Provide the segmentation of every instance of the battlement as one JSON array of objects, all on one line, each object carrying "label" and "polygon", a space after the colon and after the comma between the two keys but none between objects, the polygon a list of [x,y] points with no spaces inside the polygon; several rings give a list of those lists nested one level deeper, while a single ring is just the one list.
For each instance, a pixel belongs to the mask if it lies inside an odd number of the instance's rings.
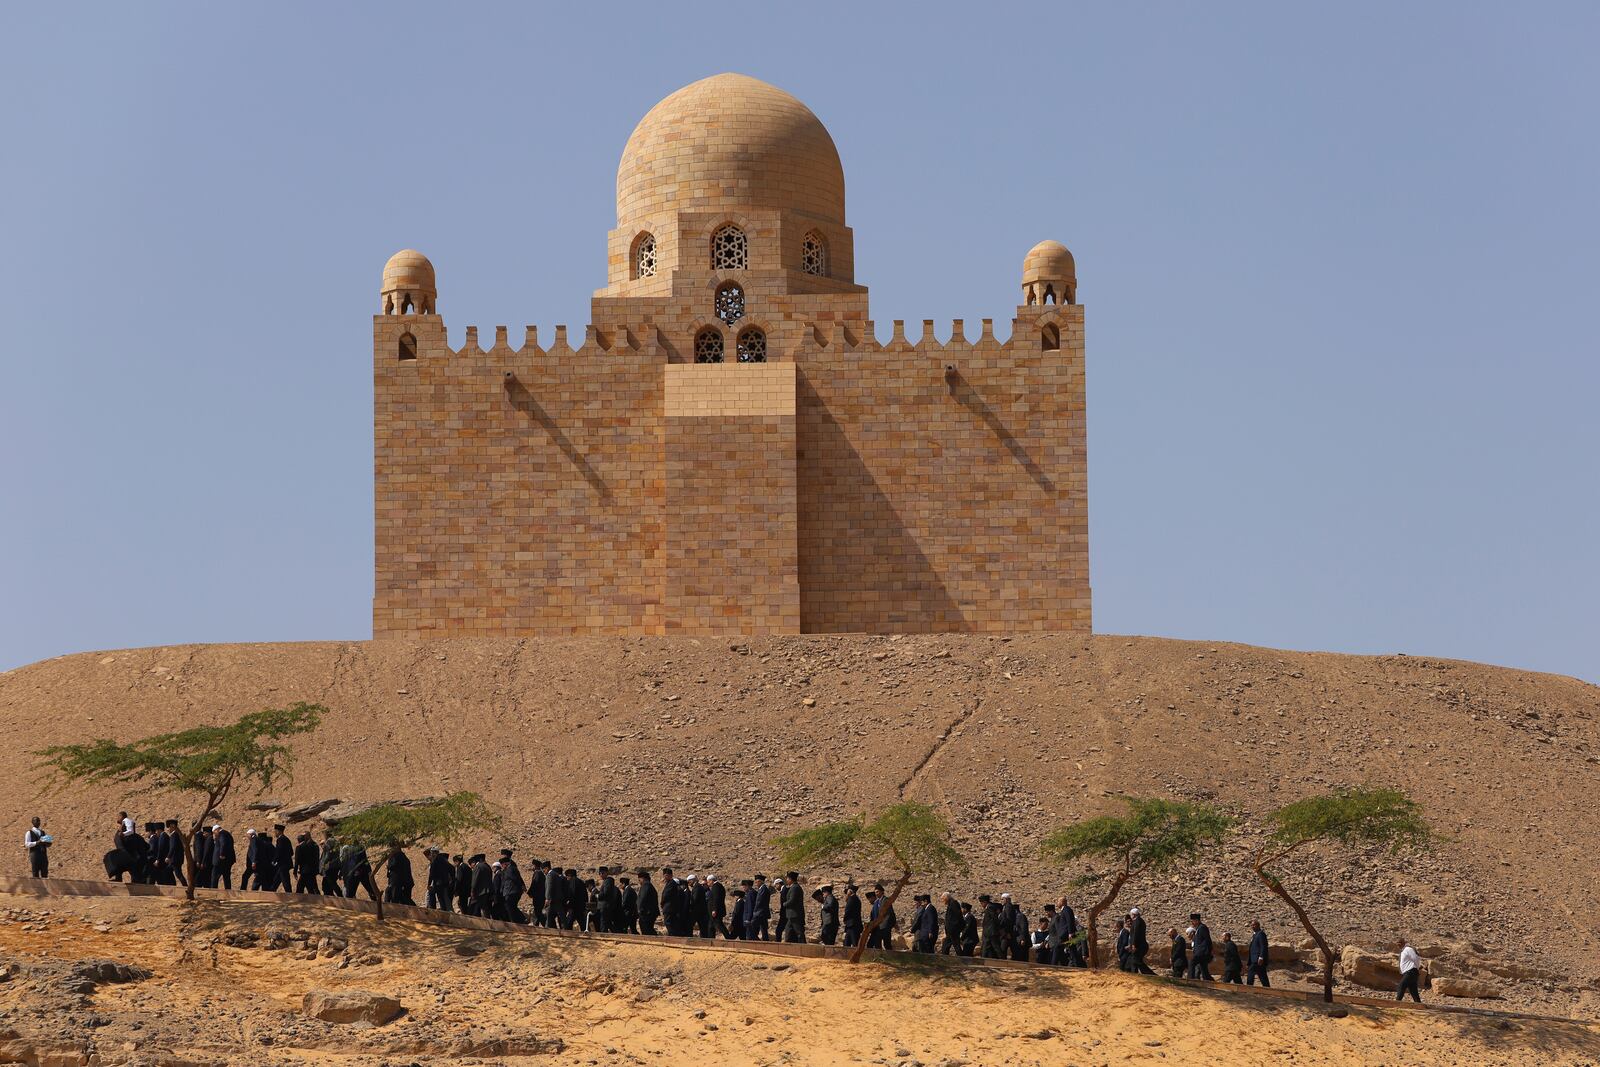
[{"label": "battlement", "polygon": [[[775,351],[768,358],[778,361],[824,353],[920,352],[935,358],[981,351],[989,353],[1082,347],[1083,308],[1079,305],[1024,306],[1012,320],[1010,333],[1002,340],[995,332],[995,319],[980,319],[977,338],[968,338],[965,318],[951,319],[946,341],[938,339],[936,320],[924,319],[915,341],[907,333],[906,320],[893,320],[887,342],[879,339],[877,321],[868,319],[802,322],[796,332],[798,341],[789,352]],[[417,334],[418,325],[438,337],[433,343],[417,345],[418,358],[481,359],[492,364],[509,360],[578,359],[623,355],[662,362],[689,362],[681,357],[688,346],[672,344],[668,328],[650,320],[627,324],[587,325],[576,348],[571,344],[567,325],[555,325],[551,344],[541,345],[537,325],[525,326],[521,346],[512,348],[508,326],[493,327],[493,343],[485,349],[480,326],[466,326],[464,340],[458,349],[449,346],[443,320],[437,316],[379,316],[374,317],[380,332]],[[1053,346],[1043,333],[1048,327],[1057,331]]]}]

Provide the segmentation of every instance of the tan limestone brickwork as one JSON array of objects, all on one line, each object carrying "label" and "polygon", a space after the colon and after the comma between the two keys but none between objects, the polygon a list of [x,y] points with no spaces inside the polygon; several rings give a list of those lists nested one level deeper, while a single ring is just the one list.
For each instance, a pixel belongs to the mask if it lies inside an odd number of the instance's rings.
[{"label": "tan limestone brickwork", "polygon": [[[608,235],[608,270],[582,341],[570,344],[562,326],[545,346],[530,327],[515,349],[502,326],[486,350],[472,327],[453,351],[438,312],[437,274],[426,256],[407,248],[386,266],[374,329],[375,434],[375,635],[1090,630],[1083,320],[1072,253],[1054,241],[1037,244],[1024,260],[1022,301],[1003,344],[986,321],[971,341],[959,320],[943,344],[927,322],[914,342],[898,321],[880,344],[855,267],[839,156],[822,122],[791,95],[742,75],[717,75],[667,97],[636,126],[617,171],[617,227]],[[730,225],[741,230],[748,253],[743,267],[716,262],[712,235]],[[695,337],[708,328],[721,334],[725,363],[696,363]],[[761,330],[767,362],[735,362],[740,333]],[[739,285],[744,313],[731,323],[718,319],[718,289]],[[646,234],[655,243],[654,272],[640,277],[633,253]],[[820,274],[805,270],[808,237],[826,247]]]}]

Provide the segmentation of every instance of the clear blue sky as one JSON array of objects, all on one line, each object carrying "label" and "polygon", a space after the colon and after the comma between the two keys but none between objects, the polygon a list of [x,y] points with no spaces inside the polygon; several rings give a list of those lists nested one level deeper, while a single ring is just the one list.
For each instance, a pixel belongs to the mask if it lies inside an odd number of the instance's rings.
[{"label": "clear blue sky", "polygon": [[1010,322],[1023,254],[1037,239],[1062,239],[1076,254],[1088,336],[1093,584],[1097,630],[1360,652],[1409,651],[1600,678],[1600,206],[1600,6],[1451,4],[980,5],[418,5],[390,4],[18,4],[8,8],[0,57],[0,669],[69,651],[159,643],[367,637],[372,579],[370,322],[385,257],[408,245],[432,256],[452,341],[470,324],[580,328],[603,273],[617,159],[632,125],[655,101],[684,83],[730,68],[770,81],[803,99],[829,127],[843,156],[858,267],[885,339],[891,318]]}]

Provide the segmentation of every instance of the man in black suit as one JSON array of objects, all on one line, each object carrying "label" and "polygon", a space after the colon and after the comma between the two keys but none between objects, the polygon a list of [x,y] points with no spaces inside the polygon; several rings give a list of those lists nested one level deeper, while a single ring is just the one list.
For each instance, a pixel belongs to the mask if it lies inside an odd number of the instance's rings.
[{"label": "man in black suit", "polygon": [[464,915],[474,915],[473,907],[472,888],[473,871],[470,864],[466,862],[464,855],[458,854],[452,857],[452,867],[454,879],[454,889],[459,912]]},{"label": "man in black suit", "polygon": [[323,895],[342,896],[340,859],[341,849],[331,829],[325,831],[324,839],[320,847],[319,870],[321,881],[321,891]]},{"label": "man in black suit", "polygon": [[643,935],[654,936],[657,932],[654,925],[660,917],[660,904],[658,892],[652,880],[652,875],[648,870],[640,869],[637,873],[640,880],[638,907],[638,916],[639,932]]},{"label": "man in black suit", "polygon": [[639,930],[639,900],[637,888],[633,885],[631,879],[625,875],[618,878],[621,894],[622,932],[637,934]]},{"label": "man in black suit", "polygon": [[1269,988],[1268,967],[1270,954],[1268,938],[1259,921],[1251,921],[1252,934],[1247,953],[1247,984],[1254,985],[1258,977],[1263,988]]},{"label": "man in black suit", "polygon": [[879,919],[877,926],[868,937],[868,948],[878,948],[886,951],[891,949],[893,945],[892,937],[898,924],[896,914],[889,902],[887,894],[882,883],[876,883],[873,890],[871,918]]},{"label": "man in black suit", "polygon": [[526,884],[520,869],[512,858],[512,850],[507,848],[500,851],[501,876],[500,887],[500,904],[504,917],[509,921],[524,925],[528,920],[518,904],[526,889]]},{"label": "man in black suit", "polygon": [[1189,967],[1189,978],[1215,981],[1209,969],[1209,965],[1213,957],[1213,947],[1211,935],[1208,927],[1202,920],[1200,913],[1192,913],[1190,919],[1194,932],[1194,938]]},{"label": "man in black suit", "polygon": [[972,904],[963,902],[960,906],[961,912],[961,939],[959,949],[961,955],[967,957],[973,957],[978,948],[980,941],[978,918],[973,912]]},{"label": "man in black suit", "polygon": [[780,905],[784,918],[784,932],[783,941],[791,943],[804,943],[806,922],[804,899],[804,893],[800,884],[798,872],[789,870],[786,875],[780,899]]},{"label": "man in black suit", "polygon": [[1133,972],[1153,976],[1153,971],[1147,964],[1147,957],[1150,950],[1146,922],[1138,907],[1130,908],[1129,915],[1133,944]]},{"label": "man in black suit", "polygon": [[611,871],[606,867],[601,867],[599,871],[600,879],[596,892],[601,918],[602,931],[612,933],[624,932],[622,901],[622,894]]},{"label": "man in black suit", "polygon": [[749,916],[746,931],[746,937],[751,940],[768,941],[769,937],[768,927],[771,916],[771,888],[766,882],[764,874],[756,873],[749,900]]},{"label": "man in black suit", "polygon": [[340,865],[344,886],[344,895],[354,900],[359,889],[365,888],[369,898],[375,901],[380,897],[375,888],[370,860],[365,848],[351,844],[347,844],[342,847],[340,857]]},{"label": "man in black suit", "polygon": [[31,825],[25,833],[25,846],[30,862],[31,878],[48,878],[48,850],[52,842],[51,836],[42,829],[41,819],[36,816],[32,818]]},{"label": "man in black suit", "polygon": [[675,875],[672,868],[665,866],[662,870],[663,880],[660,887],[660,904],[666,936],[686,936],[685,930],[688,908],[687,892],[682,883]]},{"label": "man in black suit", "polygon": [[471,868],[471,886],[473,914],[486,918],[496,918],[497,905],[495,897],[494,874],[487,861],[486,854],[473,854],[470,862]]},{"label": "man in black suit", "polygon": [[998,938],[999,958],[1010,958],[1013,953],[1017,927],[1017,917],[1019,910],[1008,893],[1001,893],[998,920]]},{"label": "man in black suit", "polygon": [[581,926],[587,913],[590,901],[588,887],[575,868],[568,868],[565,873],[566,887],[567,928]]},{"label": "man in black suit", "polygon": [[926,953],[933,953],[937,944],[939,928],[938,910],[933,905],[930,894],[922,894],[917,897],[919,908],[913,919],[912,927],[913,945],[915,951]]},{"label": "man in black suit", "polygon": [[447,856],[435,846],[430,846],[423,851],[427,860],[425,906],[429,908],[451,912],[455,878],[452,866]]},{"label": "man in black suit", "polygon": [[1242,984],[1242,975],[1243,965],[1237,944],[1232,940],[1230,932],[1226,931],[1222,934],[1223,983]]},{"label": "man in black suit", "polygon": [[212,839],[210,827],[202,824],[193,836],[191,843],[195,861],[194,883],[196,888],[211,888]]},{"label": "man in black suit", "polygon": [[999,959],[1004,955],[1001,942],[1001,909],[988,894],[981,894],[978,900],[983,909],[981,921],[981,953],[983,958]]},{"label": "man in black suit", "polygon": [[284,824],[275,824],[272,837],[274,881],[271,887],[273,891],[290,892],[292,883],[291,875],[294,865],[294,843],[287,837]]},{"label": "man in black suit", "polygon": [[414,906],[414,874],[410,861],[403,849],[391,842],[386,861],[386,879],[385,902],[409,906]]},{"label": "man in black suit", "polygon": [[240,885],[241,891],[259,888],[261,882],[260,867],[260,858],[265,842],[255,828],[251,827],[245,830],[247,840],[246,851]]},{"label": "man in black suit", "polygon": [[813,899],[818,900],[820,921],[819,939],[821,944],[828,946],[836,944],[840,929],[840,912],[839,903],[830,884],[825,884],[813,892]]},{"label": "man in black suit", "polygon": [[1183,934],[1175,928],[1169,928],[1169,936],[1171,944],[1170,954],[1171,975],[1176,978],[1185,978],[1188,974],[1188,944]]},{"label": "man in black suit", "polygon": [[527,893],[529,903],[528,920],[533,926],[545,926],[545,895],[547,884],[547,875],[548,861],[533,860],[530,865],[528,880]]},{"label": "man in black suit", "polygon": [[710,915],[709,889],[706,881],[691,874],[689,886],[690,937],[698,930],[699,937],[710,938],[714,936]]},{"label": "man in black suit", "polygon": [[949,954],[961,955],[960,941],[963,925],[963,917],[960,903],[950,892],[940,894],[943,907],[943,918],[944,936],[939,950],[940,954],[951,955]]},{"label": "man in black suit", "polygon": [[729,939],[729,932],[726,922],[727,911],[726,888],[719,876],[711,875],[708,879],[708,911],[712,925],[709,935],[713,937],[720,933],[724,939]]},{"label": "man in black suit", "polygon": [[843,931],[843,947],[853,948],[859,941],[863,931],[862,907],[858,887],[852,882],[848,882],[845,888]]},{"label": "man in black suit", "polygon": [[314,894],[319,891],[318,880],[321,855],[320,850],[309,831],[302,831],[294,850],[293,861],[295,876],[295,893]]},{"label": "man in black suit", "polygon": [[546,885],[545,890],[546,925],[550,928],[566,929],[567,885],[563,870],[552,865],[545,872]]},{"label": "man in black suit", "polygon": [[151,851],[151,882],[158,885],[171,885],[176,884],[172,874],[171,855],[171,839],[162,823],[149,824]]},{"label": "man in black suit", "polygon": [[232,891],[231,870],[237,860],[232,834],[219,822],[213,823],[211,838],[211,887]]}]

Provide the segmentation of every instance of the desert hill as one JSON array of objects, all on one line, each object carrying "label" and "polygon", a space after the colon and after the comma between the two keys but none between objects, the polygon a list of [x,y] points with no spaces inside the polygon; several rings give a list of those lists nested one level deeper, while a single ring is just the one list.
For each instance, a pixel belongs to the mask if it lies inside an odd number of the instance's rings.
[{"label": "desert hill", "polygon": [[[1347,864],[1312,862],[1300,871],[1334,940],[1382,943],[1403,932],[1423,940],[1474,942],[1523,980],[1504,982],[1505,1004],[1559,1014],[1600,1016],[1600,888],[1594,876],[1600,848],[1600,688],[1568,678],[1437,659],[1297,653],[1226,644],[1105,635],[717,638],[597,638],[185,646],[70,655],[0,674],[0,718],[11,741],[0,754],[0,823],[20,835],[29,815],[42,814],[57,838],[52,874],[94,878],[119,806],[149,818],[169,813],[168,802],[87,789],[43,796],[28,751],[56,742],[107,734],[123,739],[305,698],[332,709],[323,730],[303,743],[295,780],[276,799],[388,799],[474,788],[508,811],[520,857],[549,856],[575,866],[652,864],[738,876],[775,866],[767,839],[787,829],[905,797],[935,802],[950,815],[974,869],[952,885],[961,894],[1010,888],[1032,915],[1077,872],[1051,870],[1037,858],[1038,841],[1059,822],[1108,809],[1119,791],[1213,798],[1244,817],[1339,782],[1401,784],[1421,801],[1450,842],[1434,855]],[[1278,940],[1298,940],[1291,916],[1243,872],[1244,839],[1167,882],[1130,886],[1124,902],[1144,905],[1155,933],[1199,907],[1219,934],[1259,916]],[[21,847],[6,853],[5,870],[25,874]],[[240,796],[228,813],[235,830],[249,823]]]}]

